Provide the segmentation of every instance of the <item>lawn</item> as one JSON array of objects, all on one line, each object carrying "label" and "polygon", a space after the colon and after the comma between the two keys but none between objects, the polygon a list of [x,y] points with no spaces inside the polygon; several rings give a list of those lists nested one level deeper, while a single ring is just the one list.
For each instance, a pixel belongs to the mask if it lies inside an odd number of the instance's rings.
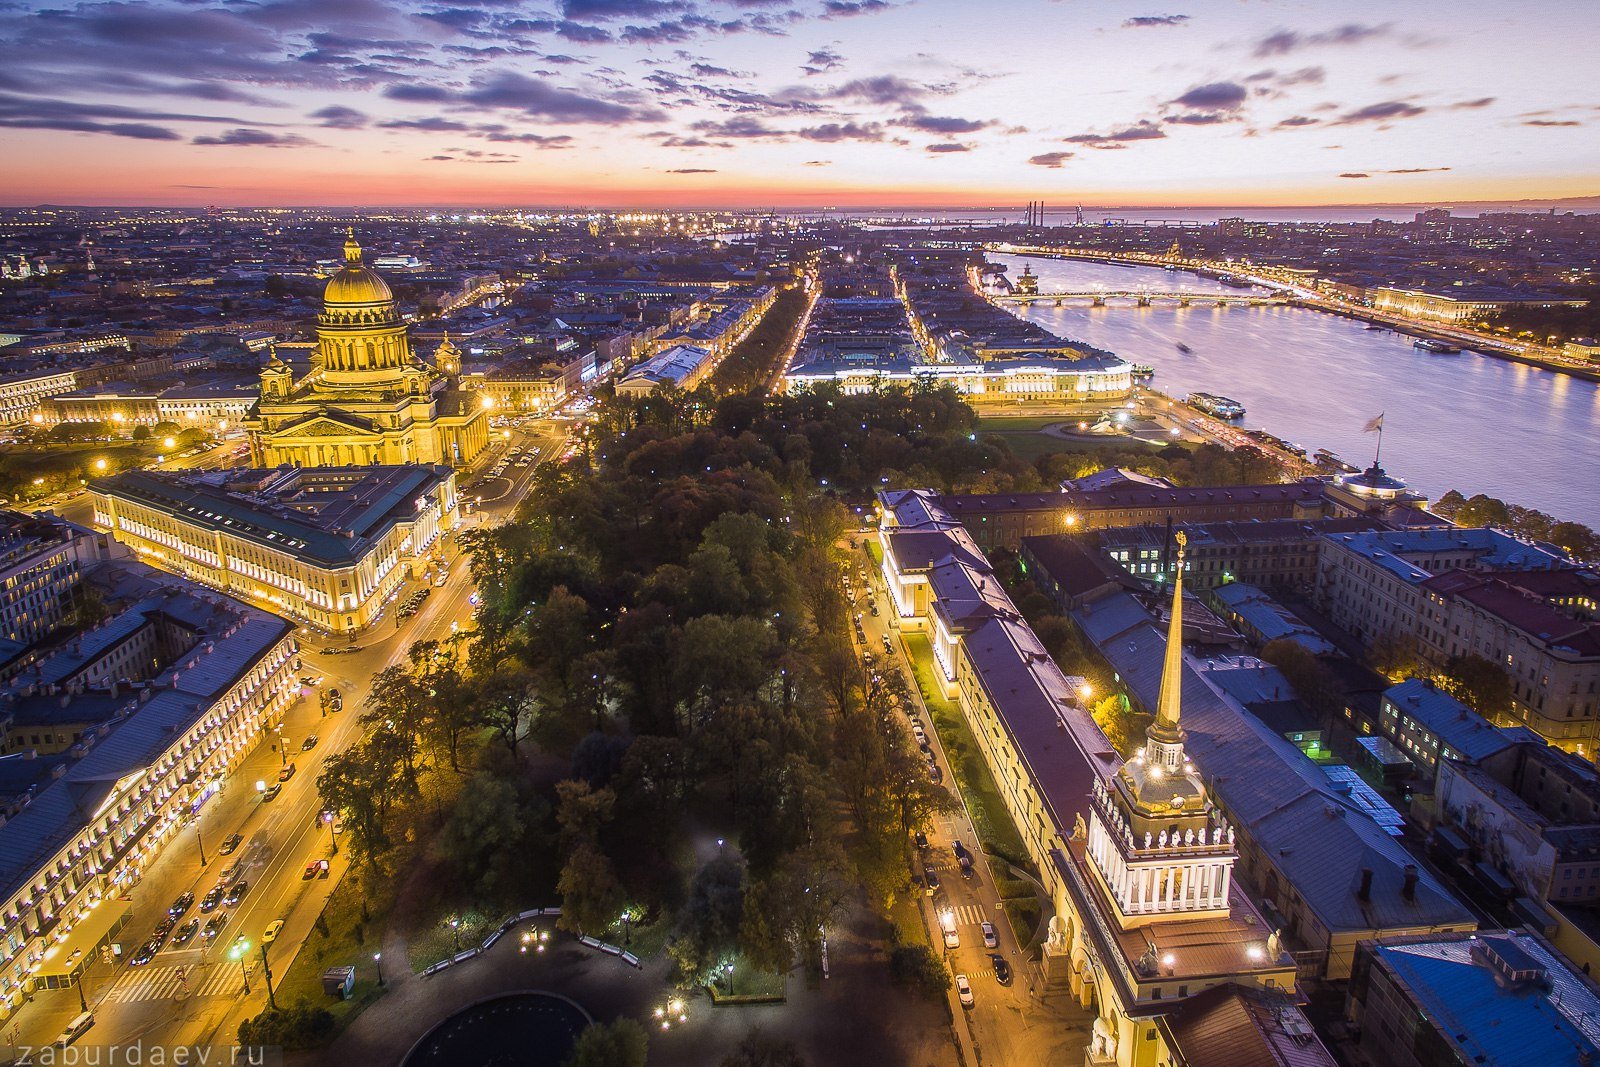
[{"label": "lawn", "polygon": [[[394,902],[392,882],[385,882],[363,901],[360,879],[350,873],[340,881],[323,912],[320,923],[306,939],[286,973],[274,973],[277,1005],[286,1009],[301,999],[332,1012],[340,1029],[382,995],[372,957],[381,942],[381,935]],[[356,967],[356,982],[349,1000],[336,1000],[323,993],[321,976],[328,968],[348,965]],[[390,966],[405,967],[405,961],[393,961]]]},{"label": "lawn", "polygon": [[907,633],[904,637],[921,695],[931,717],[984,850],[1029,871],[1035,870],[1021,836],[1007,812],[992,776],[960,707],[943,696],[932,673],[933,655],[926,636]]}]

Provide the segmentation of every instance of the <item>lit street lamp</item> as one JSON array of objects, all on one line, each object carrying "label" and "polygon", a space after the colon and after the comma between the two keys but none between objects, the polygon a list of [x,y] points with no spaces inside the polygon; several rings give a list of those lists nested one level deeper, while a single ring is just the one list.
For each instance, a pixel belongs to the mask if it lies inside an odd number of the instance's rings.
[{"label": "lit street lamp", "polygon": [[452,929],[455,948],[456,952],[460,952],[459,929],[460,923],[458,918],[450,918],[449,923]]},{"label": "lit street lamp", "polygon": [[201,824],[200,817],[196,815],[195,822],[196,836],[199,847],[200,863],[203,869],[207,864],[207,860],[204,852],[203,841],[201,834]]},{"label": "lit street lamp", "polygon": [[249,942],[241,935],[229,950],[229,957],[239,962],[244,985],[244,995],[249,995],[251,991],[248,979],[248,971],[244,961],[245,956],[250,947]]},{"label": "lit street lamp", "polygon": [[272,977],[267,956],[267,946],[264,941],[260,946],[260,953],[267,990],[270,1009],[277,1010],[272,982]]},{"label": "lit street lamp", "polygon": [[385,984],[381,968],[381,952],[379,953],[374,953],[373,958],[377,967],[378,986],[383,987]]}]

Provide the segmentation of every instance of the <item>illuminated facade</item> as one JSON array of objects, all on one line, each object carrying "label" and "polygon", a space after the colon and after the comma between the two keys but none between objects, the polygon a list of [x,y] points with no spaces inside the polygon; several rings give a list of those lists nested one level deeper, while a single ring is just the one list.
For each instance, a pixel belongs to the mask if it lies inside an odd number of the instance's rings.
[{"label": "illuminated facade", "polygon": [[345,265],[329,280],[317,326],[318,341],[309,372],[297,380],[293,369],[274,355],[261,372],[260,397],[244,422],[250,432],[253,461],[258,465],[333,466],[376,464],[469,464],[488,446],[489,426],[483,399],[459,388],[455,375],[426,363],[413,353],[406,327],[389,286],[379,274],[363,265],[361,249],[352,236],[345,245]]},{"label": "illuminated facade", "polygon": [[146,561],[333,633],[357,632],[374,622],[406,579],[428,570],[437,541],[460,522],[454,472],[445,466],[410,465],[395,467],[281,468],[194,472],[131,471],[92,482],[96,522]]}]

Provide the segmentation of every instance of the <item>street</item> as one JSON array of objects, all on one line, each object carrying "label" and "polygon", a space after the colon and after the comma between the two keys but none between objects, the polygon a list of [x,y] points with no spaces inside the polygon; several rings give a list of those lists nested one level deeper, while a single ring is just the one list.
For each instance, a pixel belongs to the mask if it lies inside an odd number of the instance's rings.
[{"label": "street", "polygon": [[[299,677],[315,680],[284,713],[280,731],[269,731],[196,817],[154,859],[128,897],[132,918],[116,938],[122,954],[87,965],[80,988],[96,1022],[79,1046],[232,1044],[239,1023],[268,1006],[262,959],[263,931],[280,918],[284,925],[266,952],[274,982],[285,975],[347,867],[347,850],[336,847],[331,828],[323,819],[315,782],[327,759],[360,739],[359,717],[374,674],[405,659],[407,649],[418,640],[443,640],[472,624],[472,579],[457,540],[461,531],[509,517],[541,463],[560,457],[572,430],[568,422],[541,420],[495,431],[495,445],[462,475],[463,523],[435,549],[447,559],[446,577],[409,620],[391,611],[350,643],[301,627]],[[81,1011],[78,989],[39,989],[5,1030],[3,1048],[46,1045]],[[128,963],[180,893],[195,897],[176,925],[226,916],[214,940],[197,933],[182,947],[167,942],[143,967]],[[239,903],[202,914],[199,904],[212,886],[249,883]],[[496,478],[480,477],[512,448],[538,447],[536,460]],[[82,492],[55,506],[56,514],[87,526],[92,524],[92,496]],[[198,466],[219,466],[237,450],[238,441],[226,441],[189,461]],[[329,686],[343,695],[342,711],[324,715],[318,693]],[[295,768],[276,797],[264,801],[258,791],[276,783],[291,764]],[[230,958],[230,949],[241,934],[251,945],[243,960]],[[327,858],[327,875],[306,877],[308,864]],[[243,839],[230,855],[219,853],[224,840],[236,832]],[[420,583],[402,585],[392,604]],[[303,745],[312,734],[319,740],[308,750]]]}]

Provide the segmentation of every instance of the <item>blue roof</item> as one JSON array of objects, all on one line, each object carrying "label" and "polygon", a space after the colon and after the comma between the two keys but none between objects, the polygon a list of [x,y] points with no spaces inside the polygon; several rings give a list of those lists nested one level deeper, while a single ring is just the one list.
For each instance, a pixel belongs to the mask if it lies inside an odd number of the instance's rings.
[{"label": "blue roof", "polygon": [[1414,678],[1394,686],[1384,692],[1384,700],[1402,714],[1410,717],[1439,739],[1440,743],[1471,762],[1478,762],[1517,743],[1525,737],[1495,727],[1470,707],[1423,679]]}]

